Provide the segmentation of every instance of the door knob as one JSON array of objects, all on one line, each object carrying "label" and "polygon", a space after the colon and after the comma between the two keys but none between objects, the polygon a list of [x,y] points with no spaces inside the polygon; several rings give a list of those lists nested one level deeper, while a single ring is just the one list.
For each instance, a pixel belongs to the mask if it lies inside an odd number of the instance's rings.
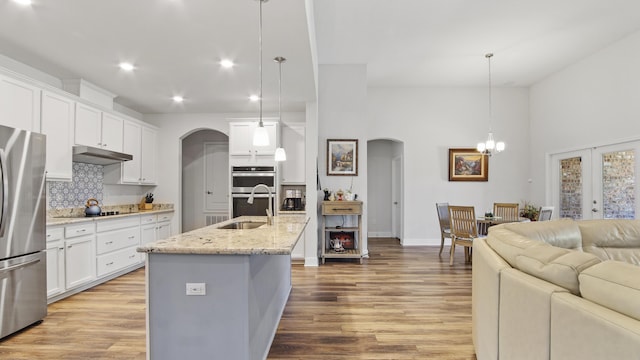
[{"label": "door knob", "polygon": [[397,201],[392,203],[395,205],[399,204],[398,203]]},{"label": "door knob", "polygon": [[211,195],[213,193],[210,191],[206,191],[207,194]]},{"label": "door knob", "polygon": [[593,207],[591,211],[595,213],[598,212],[598,209],[594,207],[594,209]]}]

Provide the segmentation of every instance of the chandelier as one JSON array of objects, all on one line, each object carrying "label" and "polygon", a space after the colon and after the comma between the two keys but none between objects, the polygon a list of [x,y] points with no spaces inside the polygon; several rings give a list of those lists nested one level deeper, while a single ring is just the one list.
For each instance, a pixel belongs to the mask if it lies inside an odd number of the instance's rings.
[{"label": "chandelier", "polygon": [[491,69],[491,59],[493,56],[492,52],[485,55],[488,60],[489,86],[489,130],[487,140],[483,142],[479,142],[476,149],[484,155],[491,156],[495,152],[497,153],[503,151],[505,148],[505,143],[501,141],[496,142],[494,138],[491,125],[492,125],[492,92]]}]

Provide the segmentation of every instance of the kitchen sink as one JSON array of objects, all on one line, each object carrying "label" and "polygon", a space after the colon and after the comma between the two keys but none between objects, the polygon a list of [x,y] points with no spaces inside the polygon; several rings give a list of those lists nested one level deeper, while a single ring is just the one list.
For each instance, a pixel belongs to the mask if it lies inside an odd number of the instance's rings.
[{"label": "kitchen sink", "polygon": [[236,222],[225,225],[218,228],[219,229],[254,229],[266,224],[266,222],[244,221],[240,221],[242,222]]}]

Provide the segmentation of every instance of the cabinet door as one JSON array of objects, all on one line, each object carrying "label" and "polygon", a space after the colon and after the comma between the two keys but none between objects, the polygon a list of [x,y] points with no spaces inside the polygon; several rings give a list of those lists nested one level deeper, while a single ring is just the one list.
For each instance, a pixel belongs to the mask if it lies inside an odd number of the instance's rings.
[{"label": "cabinet door", "polygon": [[47,272],[47,296],[50,297],[62,293],[65,289],[64,269],[65,251],[63,241],[59,239],[59,241],[48,242],[46,250]]},{"label": "cabinet door", "polygon": [[156,155],[157,151],[156,146],[156,139],[157,133],[154,129],[142,126],[141,143],[141,182],[145,184],[156,184]]},{"label": "cabinet door", "polygon": [[102,147],[101,138],[101,111],[80,103],[76,103],[75,126],[75,134],[74,138],[75,144],[96,147]]},{"label": "cabinet door", "polygon": [[42,133],[47,135],[46,150],[46,176],[47,180],[65,181],[72,181],[72,158],[74,107],[74,101],[59,95],[45,91],[42,92],[42,112],[41,125]]},{"label": "cabinet door", "polygon": [[72,240],[66,240],[65,253],[65,268],[66,288],[70,289],[94,280],[96,271],[95,264],[96,255],[94,249],[94,236],[78,237]]},{"label": "cabinet door", "polygon": [[230,123],[229,142],[229,155],[251,155],[253,150],[253,144],[252,146],[253,136],[253,130],[255,127],[252,123],[246,122],[241,123]]},{"label": "cabinet door", "polygon": [[281,164],[281,179],[283,184],[305,184],[305,129],[304,125],[292,125],[290,126],[283,126],[282,131],[282,146],[285,150],[287,155],[287,160]]},{"label": "cabinet door", "polygon": [[121,181],[124,183],[139,183],[141,180],[141,143],[141,126],[133,122],[125,121],[123,125],[123,152],[132,155],[133,157],[132,161],[127,161],[122,164],[122,177]]},{"label": "cabinet door", "polygon": [[143,246],[148,243],[152,242],[156,240],[156,229],[157,225],[156,224],[152,224],[150,225],[146,225],[141,227],[141,244],[139,245]]},{"label": "cabinet door", "polygon": [[35,86],[4,76],[0,76],[0,124],[7,126],[31,131],[40,132],[40,100],[41,90]]},{"label": "cabinet door", "polygon": [[101,139],[102,147],[106,149],[119,152],[123,152],[123,119],[111,114],[107,113],[102,113],[101,132]]},{"label": "cabinet door", "polygon": [[165,222],[161,223],[158,223],[157,226],[157,234],[156,232],[157,238],[155,239],[160,240],[165,239],[171,236],[171,223],[169,222]]}]

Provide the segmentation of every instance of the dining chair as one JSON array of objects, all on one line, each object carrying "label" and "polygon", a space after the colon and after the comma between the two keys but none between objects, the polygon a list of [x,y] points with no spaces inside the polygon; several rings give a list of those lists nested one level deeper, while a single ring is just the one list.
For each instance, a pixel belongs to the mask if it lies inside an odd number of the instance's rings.
[{"label": "dining chair", "polygon": [[500,217],[504,219],[517,219],[519,216],[519,203],[494,203],[493,210],[493,216]]},{"label": "dining chair", "polygon": [[470,263],[471,259],[470,250],[472,248],[474,239],[478,238],[477,225],[477,221],[473,206],[449,206],[449,216],[451,229],[452,241],[450,252],[450,265],[453,265],[454,254],[456,245],[464,246],[465,256],[465,261]]},{"label": "dining chair", "polygon": [[551,206],[542,206],[539,211],[538,217],[538,221],[546,221],[551,220],[552,213],[555,207]]},{"label": "dining chair", "polygon": [[448,203],[436,203],[441,235],[441,245],[439,254],[441,255],[444,247],[445,238],[451,239],[452,236],[450,227]]}]

